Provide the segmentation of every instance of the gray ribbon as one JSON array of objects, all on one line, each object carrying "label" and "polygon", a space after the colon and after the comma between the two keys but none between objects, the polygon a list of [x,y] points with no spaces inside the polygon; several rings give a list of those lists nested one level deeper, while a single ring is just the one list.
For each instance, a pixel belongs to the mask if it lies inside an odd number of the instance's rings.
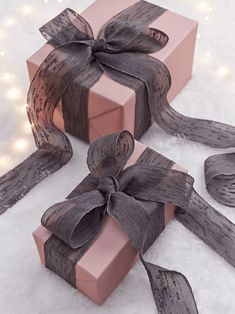
[{"label": "gray ribbon", "polygon": [[122,170],[133,150],[134,140],[128,131],[100,138],[91,144],[88,154],[88,165],[91,172],[72,192],[66,201],[55,205],[48,209],[42,218],[42,224],[54,234],[46,242],[44,248],[46,266],[61,276],[71,284],[76,286],[75,275],[76,264],[92,242],[101,225],[104,215],[108,213],[121,224],[133,243],[139,251],[141,259],[147,271],[156,304],[160,313],[197,313],[196,306],[191,289],[186,278],[179,273],[167,270],[147,262],[143,258],[142,254],[146,251],[164,229],[164,215],[163,204],[172,203],[178,206],[176,215],[177,219],[193,232],[235,268],[235,225],[201,198],[193,188],[193,179],[186,174],[168,169],[172,166],[173,162],[147,147],[135,165]]},{"label": "gray ribbon", "polygon": [[[168,39],[167,35],[158,30],[147,27],[148,23],[154,20],[166,10],[144,1],[140,1],[117,15],[104,25],[101,29],[97,39],[94,38],[90,25],[81,16],[70,9],[65,10],[55,18],[40,29],[43,35],[56,47],[46,58],[39,68],[32,81],[29,89],[27,101],[28,105],[27,110],[33,133],[38,150],[19,165],[0,178],[0,213],[2,213],[17,202],[37,184],[46,177],[63,166],[72,156],[72,148],[67,136],[56,127],[53,122],[53,112],[60,99],[63,98],[63,111],[66,131],[83,139],[88,140],[88,115],[87,108],[89,89],[100,77],[107,67],[102,61],[100,51],[111,56],[118,55],[126,51],[131,51],[134,55],[137,51],[141,53],[149,53],[157,51],[165,45]],[[136,125],[136,136],[140,136],[150,123],[151,119],[149,110],[140,105],[142,98],[138,97],[137,103],[139,108],[138,113],[139,121]],[[135,89],[140,85],[135,83]]]},{"label": "gray ribbon", "polygon": [[[133,244],[139,252],[140,258],[148,274],[154,298],[159,313],[174,314],[198,313],[192,290],[186,278],[178,272],[169,270],[145,261],[143,255],[146,249],[146,243],[152,243],[156,238],[156,228],[158,235],[164,228],[164,220],[156,220],[155,224],[151,223],[148,208],[143,205],[145,201],[175,204],[183,214],[187,209],[191,198],[193,178],[184,173],[151,164],[138,163],[122,170],[134,149],[134,141],[132,135],[126,130],[118,134],[114,134],[100,138],[92,143],[88,152],[87,164],[91,172],[83,185],[88,191],[72,197],[65,201],[51,206],[44,214],[41,221],[44,226],[73,250],[75,256],[77,249],[87,248],[94,238],[100,228],[105,214],[112,216],[125,230]],[[64,267],[64,261],[50,254],[46,255],[46,265],[57,270]],[[66,276],[66,272],[64,268],[62,273]],[[158,211],[153,214],[158,217]],[[53,249],[50,242],[50,250]]]}]

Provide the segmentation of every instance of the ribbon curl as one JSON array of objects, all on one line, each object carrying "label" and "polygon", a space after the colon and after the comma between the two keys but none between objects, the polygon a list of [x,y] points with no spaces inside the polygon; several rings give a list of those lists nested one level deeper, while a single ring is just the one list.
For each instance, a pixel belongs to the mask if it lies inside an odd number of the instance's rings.
[{"label": "ribbon curl", "polygon": [[[172,203],[179,207],[183,213],[187,210],[191,197],[193,182],[193,178],[184,173],[148,164],[137,164],[123,169],[134,149],[134,141],[132,135],[127,131],[123,131],[118,134],[109,135],[98,139],[92,143],[88,152],[87,164],[91,172],[88,178],[92,177],[92,184],[93,188],[89,191],[52,206],[43,214],[41,224],[74,250],[91,243],[101,226],[104,217],[106,213],[114,218],[123,228],[138,251],[149,278],[153,294],[159,313],[170,314],[198,313],[192,290],[186,278],[181,274],[144,261],[143,254],[147,248],[146,243],[152,243],[165,227],[164,221],[153,218],[150,214],[148,208],[144,205],[144,201],[150,201],[158,203]],[[57,259],[48,263],[58,263]],[[157,221],[153,225],[150,220]],[[153,215],[158,217],[158,212]],[[174,194],[168,192],[174,190]]]}]

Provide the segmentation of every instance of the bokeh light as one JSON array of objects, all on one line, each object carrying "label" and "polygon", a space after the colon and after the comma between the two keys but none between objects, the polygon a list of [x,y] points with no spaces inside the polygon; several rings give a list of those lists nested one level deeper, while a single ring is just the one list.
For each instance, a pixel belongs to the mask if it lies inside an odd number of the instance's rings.
[{"label": "bokeh light", "polygon": [[24,7],[23,5],[22,12],[24,15],[29,15],[33,13],[33,10],[31,6],[27,5],[25,5]]},{"label": "bokeh light", "polygon": [[14,86],[10,88],[7,91],[7,97],[10,99],[20,99],[22,96],[22,92],[20,88]]},{"label": "bokeh light", "polygon": [[26,150],[27,146],[28,148],[29,143],[26,139],[22,138],[17,139],[13,144],[13,147],[15,151],[21,152],[25,150]]}]

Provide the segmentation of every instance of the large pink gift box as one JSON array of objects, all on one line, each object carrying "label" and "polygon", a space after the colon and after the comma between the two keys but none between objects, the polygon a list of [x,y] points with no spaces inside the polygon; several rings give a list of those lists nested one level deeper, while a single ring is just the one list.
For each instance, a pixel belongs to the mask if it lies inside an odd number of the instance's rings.
[{"label": "large pink gift box", "polygon": [[[82,292],[98,304],[102,304],[129,271],[138,258],[138,254],[137,251],[129,240],[127,235],[120,225],[115,220],[109,216],[107,216],[103,225],[95,240],[76,265],[76,287]],[[37,247],[41,262],[45,265],[44,245],[52,234],[47,229],[40,225],[33,233],[33,236]],[[129,166],[136,163],[136,162],[146,148],[146,146],[136,141],[134,151],[126,166]],[[164,210],[165,216],[165,226],[174,218],[175,206],[167,203]],[[185,172],[185,170],[178,165],[174,164],[172,168],[173,169]]]},{"label": "large pink gift box", "polygon": [[[135,92],[131,89],[116,82],[110,79],[107,75],[103,74],[98,82],[89,91],[88,111],[89,129],[89,140],[91,141],[100,136],[117,132],[124,129],[128,130],[134,135],[135,113]],[[172,78],[172,85],[168,95],[168,100],[172,101],[185,85],[192,76],[192,68],[198,22],[167,10],[150,25],[150,27],[156,28],[164,32],[170,37],[166,47],[151,55],[163,62],[169,68]],[[98,31],[105,22],[119,12],[137,2],[139,0],[129,0],[113,1],[110,6],[110,0],[97,0],[81,14],[90,24],[96,37]],[[49,44],[45,44],[27,60],[28,72],[31,81],[36,71],[47,55],[52,51],[53,47]],[[64,124],[61,101],[54,112],[54,122],[60,129],[64,130]]]}]

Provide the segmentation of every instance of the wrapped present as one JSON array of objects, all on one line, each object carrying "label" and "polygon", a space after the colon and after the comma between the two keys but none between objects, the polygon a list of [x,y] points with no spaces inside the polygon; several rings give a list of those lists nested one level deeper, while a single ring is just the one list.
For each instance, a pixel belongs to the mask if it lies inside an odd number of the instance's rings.
[{"label": "wrapped present", "polygon": [[[120,224],[113,216],[105,214],[103,223],[95,239],[88,247],[76,249],[72,249],[60,239],[52,233],[52,229],[47,229],[48,224],[44,222],[48,219],[46,212],[42,221],[44,226],[40,225],[33,234],[41,261],[44,265],[55,272],[89,297],[97,304],[101,304],[108,297],[134,264],[138,257],[138,251],[129,238],[127,233]],[[135,141],[133,153],[131,147],[133,144],[131,136],[128,132],[124,131],[119,134],[110,135],[97,140],[91,146],[88,155],[88,162],[91,173],[103,171],[97,168],[103,166],[107,162],[109,169],[113,166],[108,162],[108,158],[118,158],[116,154],[121,152],[121,157],[125,159],[121,166],[130,169],[132,165],[137,165],[141,166],[146,165],[161,167],[165,169],[174,169],[183,173],[186,171],[178,165],[151,149],[137,141]],[[159,235],[167,224],[171,221],[175,214],[175,205],[158,203],[150,201],[142,200],[141,203],[146,210],[149,218],[149,234],[147,234],[144,246],[144,252]],[[76,197],[94,189],[93,183],[90,173],[74,190],[68,197],[67,201],[76,199]],[[94,166],[91,156],[95,149],[102,150],[102,160]],[[48,220],[54,220],[53,215]],[[121,187],[121,178],[119,183]],[[134,180],[130,185],[134,184]]]},{"label": "wrapped present", "polygon": [[[27,98],[27,112],[35,142],[38,149],[23,162],[3,176],[0,183],[1,192],[0,213],[4,212],[19,200],[43,179],[60,168],[69,161],[73,153],[71,143],[63,130],[88,142],[100,135],[107,134],[125,129],[130,130],[137,140],[150,126],[152,119],[167,132],[173,135],[190,137],[194,130],[201,134],[202,127],[197,130],[190,119],[181,115],[169,106],[168,100],[175,96],[191,76],[192,65],[197,23],[146,1],[123,0],[110,6],[109,1],[97,0],[82,16],[69,8],[39,29],[49,42],[28,61],[30,74],[32,79]],[[92,26],[88,23],[87,18],[91,19]]]},{"label": "wrapped present", "polygon": [[182,223],[229,263],[235,267],[235,252],[234,247],[235,225],[205,201],[193,188],[194,179],[181,168],[165,157],[139,143],[134,141],[133,136],[127,130],[96,139],[89,148],[87,162],[90,172],[65,200],[50,207],[42,216],[41,225],[33,234],[42,263],[88,296],[97,303],[101,304],[113,290],[127,273],[139,257],[147,273],[155,302],[159,313],[199,314],[191,286],[185,276],[178,272],[170,270],[146,261],[144,257],[144,253],[158,237],[164,229],[166,225],[174,216]]},{"label": "wrapped present", "polygon": [[[151,123],[151,114],[145,99],[139,96],[138,89],[143,89],[142,85],[121,81],[118,74],[112,79],[105,67],[97,79],[92,71],[93,78],[92,82],[83,75],[73,81],[70,89],[59,102],[54,112],[54,122],[60,129],[89,142],[97,137],[126,129],[133,133],[138,140]],[[194,51],[198,23],[195,21],[173,12],[148,3],[144,1],[130,0],[117,1],[110,6],[109,0],[97,0],[80,15],[90,24],[95,39],[98,35],[99,31],[106,22],[122,11],[137,6],[142,2],[143,6],[140,10],[141,16],[136,15],[131,21],[133,29],[140,22],[151,28],[151,37],[157,36],[159,46],[150,55],[166,65],[171,75],[171,87],[167,97],[170,102],[182,89],[191,77]],[[63,32],[66,26],[72,34],[72,28],[66,24],[64,15],[79,29],[79,22],[75,20],[71,11],[64,11],[63,13],[41,28],[41,32],[49,41],[28,59],[27,63],[30,80],[32,80],[39,66],[50,52],[57,46],[58,32]],[[68,42],[74,38],[67,33],[60,43]],[[129,10],[128,16],[132,17],[134,13]],[[89,95],[84,96],[84,94],[89,87]],[[140,44],[144,43],[144,38],[140,38]],[[78,34],[75,40],[82,39]],[[123,16],[117,16],[120,21]],[[79,92],[74,92],[79,86]],[[155,29],[160,33],[154,34]],[[81,105],[81,98],[88,98],[82,101]],[[150,16],[149,11],[154,13]],[[54,24],[58,25],[55,30]],[[117,37],[120,35],[114,32]]]}]

